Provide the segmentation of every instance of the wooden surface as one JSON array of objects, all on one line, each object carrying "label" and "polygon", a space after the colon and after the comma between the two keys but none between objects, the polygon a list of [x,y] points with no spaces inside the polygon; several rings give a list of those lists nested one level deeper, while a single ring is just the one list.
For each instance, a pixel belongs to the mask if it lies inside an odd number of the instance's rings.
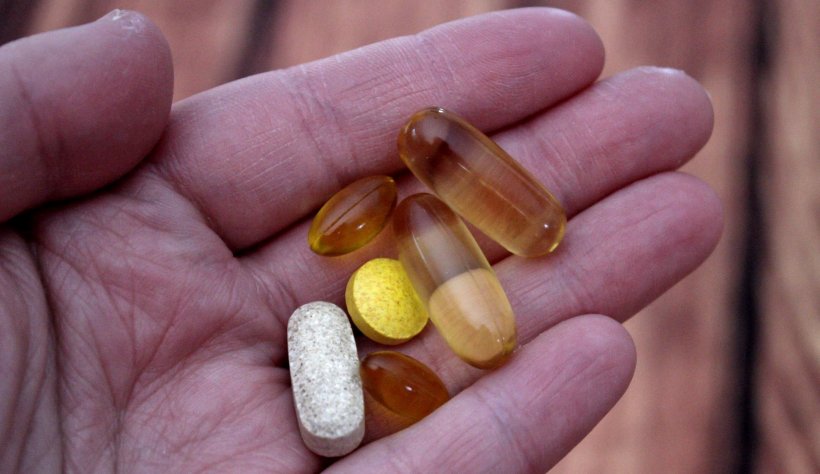
[{"label": "wooden surface", "polygon": [[685,169],[710,183],[718,192],[724,204],[726,225],[721,243],[704,265],[626,324],[636,343],[638,354],[637,372],[627,393],[606,418],[554,471],[558,472],[681,473],[730,472],[739,466],[741,453],[737,450],[738,411],[735,404],[740,388],[734,374],[735,291],[743,245],[743,201],[744,134],[748,126],[748,103],[752,88],[749,63],[753,18],[746,0],[719,0],[706,2],[601,0],[562,4],[588,19],[602,36],[607,52],[606,75],[644,64],[681,68],[700,81],[710,92],[715,108],[715,130],[709,143]]},{"label": "wooden surface", "polygon": [[[435,24],[473,14],[511,6],[546,4],[566,8],[587,18],[600,33],[607,49],[606,76],[644,63],[682,68],[708,87],[716,109],[715,131],[709,144],[686,169],[710,183],[725,201],[726,229],[721,245],[704,265],[626,325],[636,341],[639,357],[635,379],[623,399],[586,440],[555,468],[555,472],[701,473],[728,472],[754,465],[759,472],[820,472],[820,247],[820,199],[817,86],[808,79],[820,77],[819,3],[811,0],[721,0],[677,1],[590,0],[541,2],[493,0],[430,2],[399,0],[296,1],[188,0],[174,2],[85,0],[45,0],[17,15],[23,25],[6,29],[26,34],[94,20],[116,6],[140,10],[152,18],[167,35],[174,55],[177,100],[242,76],[312,60],[393,36],[414,33]],[[759,196],[765,227],[754,229],[756,207],[749,197]],[[768,74],[761,74],[760,48],[769,52]],[[762,242],[760,259],[746,259],[750,247]],[[761,44],[761,28],[778,30]]]},{"label": "wooden surface", "polygon": [[772,14],[776,16],[767,33],[775,45],[768,56],[767,88],[763,89],[765,142],[760,144],[765,148],[760,193],[765,229],[765,255],[761,280],[762,306],[755,392],[760,435],[758,457],[759,472],[820,473],[820,177],[820,88],[817,81],[820,76],[820,2],[799,2],[779,0]]}]

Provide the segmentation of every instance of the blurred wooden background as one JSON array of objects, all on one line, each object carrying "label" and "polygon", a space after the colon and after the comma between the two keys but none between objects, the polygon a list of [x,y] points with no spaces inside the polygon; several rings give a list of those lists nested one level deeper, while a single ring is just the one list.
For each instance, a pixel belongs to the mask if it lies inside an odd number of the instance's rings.
[{"label": "blurred wooden background", "polygon": [[340,1],[184,0],[163,2],[146,0],[0,0],[0,43],[25,35],[94,20],[115,7],[143,11],[159,25],[171,43],[175,66],[177,100],[242,76],[301,63],[398,35],[410,34],[442,22],[497,9],[537,5],[566,8],[588,19],[601,35],[607,50],[606,76],[646,63],[684,69],[709,89],[717,111],[713,139],[686,169],[716,187],[725,204],[726,230],[720,246],[703,266],[626,325],[636,340],[639,358],[636,376],[625,397],[585,441],[555,468],[554,472],[677,473],[739,472],[820,473],[820,129],[820,2],[813,0],[567,0],[545,1],[484,0],[467,1],[353,0]]}]

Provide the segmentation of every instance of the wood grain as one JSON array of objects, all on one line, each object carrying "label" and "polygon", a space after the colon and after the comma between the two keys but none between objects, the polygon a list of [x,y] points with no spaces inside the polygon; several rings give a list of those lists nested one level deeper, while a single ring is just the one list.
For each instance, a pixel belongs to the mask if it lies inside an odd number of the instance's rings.
[{"label": "wood grain", "polygon": [[758,472],[820,473],[820,115],[817,79],[820,75],[820,3],[779,0],[771,5],[770,13],[774,20],[768,32],[770,69],[764,94],[766,113],[765,167],[761,176],[761,193],[765,227],[765,255],[763,267],[760,350],[758,354],[756,394],[759,440]]},{"label": "wood grain", "polygon": [[[710,183],[724,200],[726,221],[725,237],[713,255],[704,265],[626,325],[636,341],[639,357],[636,376],[622,401],[589,436],[556,467],[554,472],[731,472],[747,452],[739,452],[739,394],[737,357],[744,349],[738,336],[741,320],[735,300],[742,269],[746,209],[745,167],[750,143],[765,143],[761,188],[766,229],[748,229],[765,235],[766,257],[763,268],[760,339],[755,394],[759,440],[757,463],[759,472],[820,472],[820,274],[820,187],[817,79],[820,75],[820,4],[812,0],[773,0],[772,69],[768,79],[755,75],[753,60],[756,20],[748,0],[659,0],[651,2],[628,0],[559,0],[547,2],[502,0],[461,0],[448,2],[332,0],[265,2],[261,0],[181,0],[173,2],[142,0],[41,0],[29,16],[28,34],[91,21],[115,7],[139,10],[151,17],[167,35],[172,50],[175,70],[175,101],[244,75],[294,65],[398,35],[410,34],[449,20],[511,6],[548,4],[565,8],[586,17],[601,34],[607,50],[606,76],[646,63],[684,69],[709,89],[716,110],[714,135],[708,145],[685,169]],[[761,85],[765,91],[764,137],[753,141],[751,97]]]}]

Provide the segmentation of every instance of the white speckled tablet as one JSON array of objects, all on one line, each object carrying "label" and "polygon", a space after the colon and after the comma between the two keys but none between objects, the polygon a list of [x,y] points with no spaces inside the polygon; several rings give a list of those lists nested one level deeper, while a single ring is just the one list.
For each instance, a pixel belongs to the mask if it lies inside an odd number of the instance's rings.
[{"label": "white speckled tablet", "polygon": [[316,454],[329,457],[341,456],[350,452],[361,443],[364,433],[364,402],[355,341],[350,323],[344,311],[334,304],[320,301],[306,304],[298,308],[289,319],[287,332],[289,364],[295,405],[301,435],[306,446]]}]

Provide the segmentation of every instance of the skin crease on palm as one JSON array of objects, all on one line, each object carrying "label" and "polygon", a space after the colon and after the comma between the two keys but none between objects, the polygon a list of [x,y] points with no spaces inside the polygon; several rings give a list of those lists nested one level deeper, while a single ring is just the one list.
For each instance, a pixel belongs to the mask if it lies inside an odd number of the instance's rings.
[{"label": "skin crease on palm", "polygon": [[[602,79],[603,46],[593,30],[580,18],[552,9],[518,9],[469,18],[309,64],[245,78],[171,105],[173,76],[169,49],[158,28],[138,13],[117,11],[94,23],[23,39],[0,48],[0,231],[0,471],[303,472],[327,468],[344,472],[544,472],[581,440],[622,395],[632,375],[636,356],[629,336],[620,324],[694,269],[715,247],[722,225],[720,204],[712,191],[696,178],[674,171],[705,145],[712,128],[711,102],[698,84],[680,71],[643,67]],[[552,256],[531,260],[505,255],[498,246],[479,238],[516,310],[520,348],[499,370],[481,373],[456,359],[432,328],[399,349],[430,364],[455,397],[420,423],[388,436],[371,426],[365,445],[340,460],[324,460],[307,451],[298,435],[286,364],[285,329],[288,316],[298,305],[318,299],[341,303],[347,278],[364,260],[393,254],[389,231],[364,249],[337,259],[312,255],[304,239],[313,213],[329,195],[357,177],[381,173],[397,176],[402,196],[420,188],[403,171],[395,149],[396,133],[409,114],[430,104],[449,107],[487,132],[558,196],[571,218],[564,242]],[[361,354],[377,347],[359,337]]]}]

